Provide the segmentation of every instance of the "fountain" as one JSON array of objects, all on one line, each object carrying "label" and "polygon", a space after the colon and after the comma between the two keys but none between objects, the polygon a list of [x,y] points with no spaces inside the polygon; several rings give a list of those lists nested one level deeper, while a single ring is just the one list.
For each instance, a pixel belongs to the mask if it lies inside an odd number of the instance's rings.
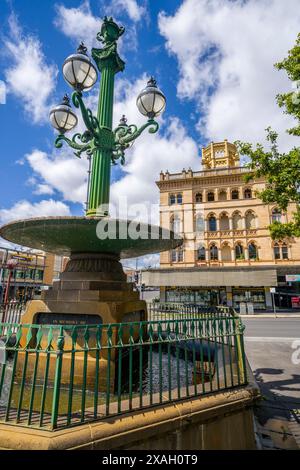
[{"label": "fountain", "polygon": [[[65,270],[49,290],[43,292],[42,299],[29,302],[21,324],[54,325],[86,325],[141,321],[147,318],[146,303],[140,299],[132,284],[127,283],[120,259],[139,256],[172,249],[180,245],[183,241],[173,233],[160,227],[128,220],[113,219],[109,215],[109,197],[111,164],[116,164],[119,158],[123,165],[125,152],[146,128],[151,133],[157,132],[159,126],[155,119],[165,108],[165,98],[152,77],[136,100],[139,111],[149,119],[140,129],[134,124],[128,125],[124,115],[116,129],[112,130],[114,87],[114,75],[123,70],[125,65],[117,52],[117,41],[124,32],[124,28],[117,25],[112,18],[105,17],[97,39],[103,43],[103,47],[99,49],[92,48],[92,56],[96,64],[88,57],[86,48],[82,42],[76,53],[68,57],[63,64],[63,73],[66,80],[73,88],[72,101],[75,107],[80,109],[86,129],[82,134],[77,133],[70,139],[64,135],[76,126],[78,119],[70,104],[69,98],[65,96],[63,102],[50,112],[51,123],[60,132],[54,144],[58,148],[67,143],[79,159],[85,152],[92,160],[92,166],[86,215],[82,217],[41,217],[11,222],[1,227],[0,236],[16,244],[70,257]],[[97,80],[98,70],[101,74],[99,100],[97,117],[84,105],[83,92],[91,89]],[[89,375],[93,378],[95,358],[89,353]],[[79,373],[75,375],[79,384],[83,377]],[[68,380],[69,373],[62,377],[62,382]],[[19,345],[25,344],[26,338],[22,337]],[[101,367],[106,367],[105,357]],[[112,342],[117,342],[113,335]]]}]

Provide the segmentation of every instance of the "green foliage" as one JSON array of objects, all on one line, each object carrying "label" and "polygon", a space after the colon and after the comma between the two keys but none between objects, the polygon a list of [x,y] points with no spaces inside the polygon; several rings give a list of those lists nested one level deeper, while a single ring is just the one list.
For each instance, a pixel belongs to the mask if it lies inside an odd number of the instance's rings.
[{"label": "green foliage", "polygon": [[295,117],[298,122],[297,126],[288,130],[289,134],[297,136],[300,136],[300,32],[296,41],[295,45],[288,53],[288,57],[282,61],[275,64],[275,67],[279,70],[285,70],[289,78],[295,85],[294,91],[288,93],[278,94],[276,98],[279,106],[285,108],[285,113]]},{"label": "green foliage", "polygon": [[[264,190],[257,192],[257,196],[266,204],[275,204],[283,213],[287,210],[288,204],[292,202],[296,204],[296,211],[291,222],[287,223],[274,222],[269,227],[272,239],[281,239],[294,236],[300,237],[300,147],[295,147],[287,153],[279,153],[277,142],[278,134],[269,127],[266,129],[267,133],[267,139],[270,144],[269,150],[265,150],[262,144],[258,143],[254,146],[249,143],[244,143],[240,141],[235,142],[240,153],[248,157],[251,162],[248,164],[249,172],[244,178],[246,182],[255,179],[263,178],[266,182],[266,186]],[[298,89],[291,92],[277,95],[277,101],[280,107],[286,107],[284,112],[294,117],[297,121],[297,125],[293,128],[286,131],[291,135],[300,136],[300,34],[299,34],[295,45],[289,52],[287,58],[274,65],[279,70],[285,70],[290,80],[294,81]]]}]

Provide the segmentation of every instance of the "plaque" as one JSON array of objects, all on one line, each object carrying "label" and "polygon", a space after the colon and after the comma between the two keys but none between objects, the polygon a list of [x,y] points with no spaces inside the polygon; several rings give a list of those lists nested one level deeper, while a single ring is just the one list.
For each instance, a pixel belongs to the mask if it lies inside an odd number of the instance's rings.
[{"label": "plaque", "polygon": [[95,325],[102,324],[103,321],[100,315],[65,313],[60,313],[42,312],[36,314],[34,321],[35,324],[48,325],[59,325],[57,326],[78,325],[82,326],[89,325]]}]

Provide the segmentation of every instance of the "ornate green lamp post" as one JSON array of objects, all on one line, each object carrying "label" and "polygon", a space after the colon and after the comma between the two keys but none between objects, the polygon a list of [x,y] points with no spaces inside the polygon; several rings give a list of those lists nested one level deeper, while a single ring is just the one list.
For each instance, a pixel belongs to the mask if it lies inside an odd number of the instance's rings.
[{"label": "ornate green lamp post", "polygon": [[75,127],[77,123],[77,117],[70,107],[69,98],[65,96],[62,104],[51,110],[50,115],[51,124],[60,132],[54,144],[59,149],[64,141],[75,150],[75,155],[79,158],[84,151],[93,159],[86,216],[91,217],[100,217],[108,215],[111,164],[115,164],[119,158],[122,165],[125,160],[124,155],[125,151],[140,134],[148,127],[150,133],[156,133],[160,125],[153,119],[164,111],[166,102],[165,96],[157,87],[156,82],[153,78],[149,80],[146,87],[137,98],[137,106],[140,112],[148,118],[147,122],[139,128],[134,124],[128,125],[124,115],[116,129],[112,128],[113,119],[114,79],[116,73],[124,70],[125,64],[118,54],[117,47],[117,41],[124,32],[124,28],[117,25],[112,18],[105,17],[100,31],[97,36],[98,40],[103,43],[103,48],[99,49],[92,48],[92,56],[101,74],[100,88],[97,117],[93,115],[91,110],[86,108],[83,99],[83,91],[90,90],[97,81],[97,69],[87,54],[87,50],[83,43],[78,47],[77,54],[70,55],[63,64],[63,72],[65,80],[73,87],[72,100],[75,107],[80,109],[86,129],[82,134],[76,132],[70,140],[64,134]]}]

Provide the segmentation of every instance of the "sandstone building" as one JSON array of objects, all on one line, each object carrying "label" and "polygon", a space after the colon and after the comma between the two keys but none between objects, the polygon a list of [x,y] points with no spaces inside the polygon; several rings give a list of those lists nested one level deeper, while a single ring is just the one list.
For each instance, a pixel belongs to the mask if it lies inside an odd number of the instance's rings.
[{"label": "sandstone building", "polygon": [[195,302],[205,305],[225,303],[238,309],[243,305],[252,304],[256,310],[272,307],[270,287],[276,287],[275,301],[278,306],[291,307],[291,299],[299,290],[299,284],[286,282],[286,274],[300,274],[300,240],[295,238],[274,241],[270,238],[268,226],[272,221],[290,222],[296,205],[291,204],[286,213],[281,213],[275,204],[265,205],[255,194],[265,187],[265,181],[261,179],[246,183],[243,176],[250,170],[240,165],[240,159],[235,145],[225,141],[217,143],[212,143],[202,150],[202,171],[183,170],[176,174],[161,172],[160,179],[157,183],[160,191],[160,221],[162,226],[180,233],[184,238],[184,244],[180,249],[162,253],[160,257],[160,269],[152,270],[143,273],[143,282],[149,285],[161,287],[161,300]]}]

